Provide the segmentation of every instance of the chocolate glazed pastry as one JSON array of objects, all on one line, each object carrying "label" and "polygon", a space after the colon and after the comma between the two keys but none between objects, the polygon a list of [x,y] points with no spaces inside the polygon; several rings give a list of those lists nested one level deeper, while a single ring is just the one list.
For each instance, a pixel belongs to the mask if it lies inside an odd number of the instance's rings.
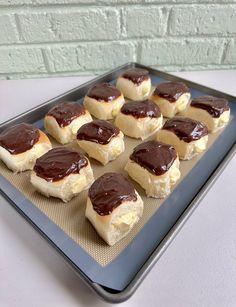
[{"label": "chocolate glazed pastry", "polygon": [[134,148],[134,150],[130,157],[130,159],[146,169],[155,175],[159,176],[165,174],[171,166],[177,157],[176,151],[173,146],[156,141],[148,141],[141,144]]},{"label": "chocolate glazed pastry", "polygon": [[47,115],[52,116],[56,119],[57,122],[60,127],[64,127],[70,124],[73,120],[81,115],[84,115],[85,113],[86,112],[84,107],[78,103],[72,102],[64,102],[52,108],[47,114]]},{"label": "chocolate glazed pastry", "polygon": [[77,135],[77,140],[84,140],[93,142],[98,143],[104,145],[109,143],[111,139],[119,134],[120,130],[112,124],[109,122],[102,120],[96,120],[84,125],[78,130]]},{"label": "chocolate glazed pastry", "polygon": [[208,134],[208,130],[206,126],[202,123],[198,121],[189,118],[183,117],[178,117],[171,119],[167,120],[162,129],[169,130],[176,134],[180,140],[182,140],[187,143],[198,140],[202,137]]},{"label": "chocolate glazed pastry", "polygon": [[9,153],[14,155],[17,154],[22,153],[26,151],[31,149],[34,145],[34,144],[38,142],[40,136],[39,131],[36,127],[30,124],[25,123],[21,123],[7,129],[0,134],[0,146],[1,146],[6,149]]},{"label": "chocolate glazed pastry", "polygon": [[109,172],[111,173],[106,173],[97,179],[92,185],[89,190],[85,215],[93,225],[97,232],[109,245],[113,245],[127,235],[133,227],[138,221],[142,215],[143,209],[143,202],[141,198],[134,188],[131,182],[126,177],[121,174]]},{"label": "chocolate glazed pastry", "polygon": [[219,98],[211,96],[199,96],[201,97],[194,98],[191,102],[191,106],[193,107],[202,109],[207,111],[211,116],[215,118],[219,118],[221,114],[225,111],[229,110],[228,100],[227,102],[227,100],[223,98]]},{"label": "chocolate glazed pastry", "polygon": [[131,115],[136,118],[144,118],[146,117],[157,118],[161,116],[161,113],[159,107],[151,101],[149,100],[144,100],[142,101],[134,101],[124,104],[121,109],[121,113],[125,114],[126,115]]},{"label": "chocolate glazed pastry", "polygon": [[36,175],[44,179],[49,182],[53,182],[58,181],[71,174],[79,174],[80,170],[84,167],[88,165],[87,159],[80,153],[76,151],[69,148],[63,147],[58,147],[51,150],[38,159],[36,161],[34,168]]},{"label": "chocolate glazed pastry", "polygon": [[122,202],[127,201],[136,201],[137,197],[135,193],[135,190],[133,186],[127,178],[120,174],[115,173],[107,173],[98,178],[92,185],[89,190],[89,197],[92,203],[94,209],[98,214],[102,216],[106,215],[111,214],[114,209],[119,206]]},{"label": "chocolate glazed pastry", "polygon": [[147,70],[143,69],[135,68],[133,68],[126,71],[122,74],[122,77],[128,79],[137,85],[140,85],[144,80],[148,80],[149,78],[149,72]]},{"label": "chocolate glazed pastry", "polygon": [[153,95],[157,95],[169,101],[170,102],[176,102],[181,95],[189,92],[189,89],[184,83],[180,82],[164,82],[157,85]]},{"label": "chocolate glazed pastry", "polygon": [[89,90],[87,94],[88,97],[95,99],[98,101],[110,102],[121,96],[121,92],[115,87],[112,85],[108,83],[104,83],[96,85]]}]

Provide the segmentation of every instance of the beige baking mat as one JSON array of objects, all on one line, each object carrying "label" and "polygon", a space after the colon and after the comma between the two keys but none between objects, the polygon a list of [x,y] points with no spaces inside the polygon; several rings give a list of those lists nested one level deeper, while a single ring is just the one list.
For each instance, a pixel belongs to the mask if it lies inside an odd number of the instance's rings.
[{"label": "beige baking mat", "polygon": [[[85,219],[85,207],[87,195],[86,190],[66,204],[56,198],[47,198],[37,193],[30,183],[30,171],[15,175],[0,161],[0,173],[28,199],[57,225],[71,238],[76,242],[101,265],[104,266],[108,264],[116,258],[132,240],[145,224],[161,205],[164,200],[160,200],[146,197],[142,188],[134,182],[135,187],[143,200],[145,205],[143,215],[139,222],[126,237],[112,247],[108,246],[97,234],[87,219]],[[90,159],[94,173],[96,179],[104,173],[111,171],[125,173],[123,169],[130,154],[133,148],[141,142],[125,136],[125,152],[120,155],[116,160],[109,163],[104,167],[94,160]],[[180,163],[181,179],[178,184],[196,164],[204,154],[202,154],[189,161],[184,161]],[[219,135],[219,133],[209,135],[208,149],[212,145]],[[60,145],[51,139],[54,147]],[[79,148],[75,143],[71,146]]]}]

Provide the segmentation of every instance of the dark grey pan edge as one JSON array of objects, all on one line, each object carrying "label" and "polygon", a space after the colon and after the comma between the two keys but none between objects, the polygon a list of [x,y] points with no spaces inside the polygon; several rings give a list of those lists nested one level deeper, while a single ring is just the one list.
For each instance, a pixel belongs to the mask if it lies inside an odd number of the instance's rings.
[{"label": "dark grey pan edge", "polygon": [[[178,220],[142,267],[128,286],[123,291],[115,293],[113,290],[105,288],[93,282],[84,275],[70,260],[27,216],[7,197],[8,201],[16,208],[19,213],[25,217],[27,221],[31,223],[37,230],[63,257],[75,270],[79,275],[81,279],[103,299],[108,302],[115,303],[119,303],[124,301],[131,297],[154,265],[166,249],[185,223],[196,208],[202,199],[213,184],[219,175],[236,152],[236,146],[234,145],[222,159],[222,161],[215,170],[214,173],[209,175],[209,178],[203,187],[198,193]],[[158,70],[147,67],[137,63],[127,63],[86,83],[81,85],[42,104],[1,124],[0,129],[2,130],[13,124],[16,124],[23,121],[34,122],[41,118],[40,113],[45,112],[45,113],[55,104],[66,98],[67,99],[73,99],[73,97],[78,97],[78,90],[80,96],[83,97],[89,88],[99,81],[100,82],[106,82],[116,78],[122,71],[131,67],[139,67],[149,69],[150,73],[171,81],[172,80],[185,82],[188,86],[212,95],[216,95],[231,100],[235,100],[236,98],[230,95],[221,92],[172,75]],[[7,196],[3,193],[2,193],[5,198]]]},{"label": "dark grey pan edge", "polygon": [[189,79],[182,78],[178,76],[173,75],[173,74],[162,71],[149,67],[143,65],[138,63],[130,63],[128,64],[133,64],[133,66],[145,69],[148,69],[151,74],[157,75],[162,78],[170,81],[174,81],[183,82],[191,88],[201,91],[203,91],[208,94],[211,95],[216,95],[219,97],[225,98],[229,100],[235,100],[236,98],[235,96],[217,90],[188,80]]},{"label": "dark grey pan edge", "polygon": [[126,289],[119,293],[112,293],[97,284],[93,284],[93,290],[106,301],[112,303],[120,303],[130,298],[138,288],[147,275],[158,260],[162,255],[173,240],[182,228],[197,207],[210,189],[219,176],[236,153],[236,143],[229,151],[218,166],[214,172],[209,176],[209,178],[197,195],[191,202],[187,208],[174,225],[143,266],[139,271],[132,281],[127,287]]},{"label": "dark grey pan edge", "polygon": [[236,153],[236,145],[234,145],[222,160],[222,161],[211,175],[205,184],[194,199],[191,202],[187,208],[167,234],[163,240],[153,252],[149,258],[142,267],[131,282],[123,291],[115,293],[111,290],[103,287],[96,283],[94,283],[75,266],[73,262],[51,241],[49,237],[45,235],[38,226],[33,223],[24,212],[20,210],[14,202],[1,191],[1,193],[9,202],[35,229],[60,255],[64,258],[66,264],[68,264],[70,268],[73,268],[76,274],[101,298],[105,301],[111,303],[119,303],[123,302],[127,300],[133,295],[147,275],[155,264],[165,251],[182,228],[194,211],[198,206],[209,190],[227,165]]},{"label": "dark grey pan edge", "polygon": [[9,126],[23,121],[34,122],[41,118],[40,112],[46,113],[50,108],[61,101],[65,99],[69,99],[73,100],[75,96],[78,97],[78,92],[81,97],[83,97],[91,86],[95,85],[98,81],[101,82],[107,82],[115,79],[126,69],[133,67],[148,69],[150,73],[158,76],[164,79],[171,81],[178,81],[186,83],[190,87],[202,91],[211,95],[216,95],[225,98],[229,100],[236,100],[236,97],[208,87],[199,84],[174,75],[145,66],[138,63],[133,62],[129,62],[114,69],[85,83],[78,86],[41,104],[15,117],[0,124],[0,130],[6,129]]},{"label": "dark grey pan edge", "polygon": [[127,63],[116,68],[100,76],[98,76],[89,81],[78,86],[47,101],[40,104],[36,107],[30,109],[0,124],[0,131],[7,128],[14,123],[15,124],[24,121],[30,122],[34,122],[40,119],[42,113],[47,113],[51,107],[65,99],[72,100],[78,97],[78,93],[79,91],[79,96],[83,97],[87,93],[88,89],[99,82],[108,82],[113,79],[114,79],[125,69],[131,68],[131,67],[135,66],[135,63]]}]

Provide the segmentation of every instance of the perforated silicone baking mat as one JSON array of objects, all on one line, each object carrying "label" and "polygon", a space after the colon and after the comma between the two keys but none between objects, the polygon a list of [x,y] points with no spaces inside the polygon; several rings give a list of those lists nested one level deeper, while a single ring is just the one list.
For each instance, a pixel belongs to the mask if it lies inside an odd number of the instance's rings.
[{"label": "perforated silicone baking mat", "polygon": [[[62,252],[77,268],[93,282],[120,291],[128,285],[156,247],[162,240],[206,180],[216,167],[235,139],[236,126],[235,121],[236,108],[234,103],[230,103],[232,114],[230,123],[221,132],[214,134],[210,134],[207,151],[190,161],[180,161],[181,179],[175,186],[170,196],[162,200],[155,199],[146,197],[142,188],[134,182],[135,187],[143,199],[145,206],[144,213],[140,221],[126,237],[112,247],[108,246],[97,234],[91,225],[84,217],[87,190],[66,204],[56,198],[47,198],[36,192],[29,182],[29,172],[15,175],[0,162],[0,171],[2,175],[0,181],[2,190],[24,213]],[[90,159],[95,178],[108,171],[115,171],[124,173],[124,166],[132,149],[141,142],[125,136],[125,151],[119,158],[104,167],[94,160]],[[154,85],[164,80],[152,74],[152,84]],[[191,89],[192,98],[206,93],[201,92]],[[39,128],[43,129],[42,119],[35,122]],[[53,141],[53,146],[59,145]],[[45,115],[40,113],[41,118]],[[71,145],[79,148],[76,144]],[[77,99],[83,96],[79,95]]]},{"label": "perforated silicone baking mat", "polygon": [[[132,181],[143,200],[145,205],[143,215],[140,221],[126,237],[113,246],[108,246],[99,236],[89,222],[85,217],[85,208],[87,196],[87,191],[84,191],[67,203],[64,203],[60,200],[56,198],[47,198],[36,191],[30,183],[30,171],[15,175],[1,161],[0,166],[0,170],[3,176],[17,189],[33,204],[39,209],[67,234],[67,235],[77,243],[101,266],[105,266],[112,262],[125,248],[133,239],[158,209],[165,200],[156,199],[145,196],[145,192],[139,185]],[[106,172],[112,171],[125,173],[124,168],[130,154],[135,146],[141,142],[125,136],[125,152],[119,156],[116,160],[111,162],[105,166],[101,165],[93,159],[90,159],[95,178],[97,178]],[[175,186],[173,190],[177,188],[179,183],[198,162],[204,154],[202,154],[190,161],[180,162],[181,180]],[[208,149],[218,137],[219,133],[210,135]],[[73,147],[79,150],[79,146],[74,143]],[[53,147],[61,145],[53,142]],[[43,128],[40,123],[40,128]]]}]

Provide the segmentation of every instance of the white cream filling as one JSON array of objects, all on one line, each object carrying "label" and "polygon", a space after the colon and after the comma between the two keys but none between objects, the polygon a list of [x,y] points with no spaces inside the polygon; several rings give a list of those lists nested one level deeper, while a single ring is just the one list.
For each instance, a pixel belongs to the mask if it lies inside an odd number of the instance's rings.
[{"label": "white cream filling", "polygon": [[113,245],[127,235],[134,226],[139,220],[142,215],[143,211],[143,202],[136,190],[137,201],[125,201],[113,210],[111,214],[104,216],[99,215],[93,208],[92,204],[90,199],[88,197],[85,215],[90,221],[98,233],[109,245]]}]

